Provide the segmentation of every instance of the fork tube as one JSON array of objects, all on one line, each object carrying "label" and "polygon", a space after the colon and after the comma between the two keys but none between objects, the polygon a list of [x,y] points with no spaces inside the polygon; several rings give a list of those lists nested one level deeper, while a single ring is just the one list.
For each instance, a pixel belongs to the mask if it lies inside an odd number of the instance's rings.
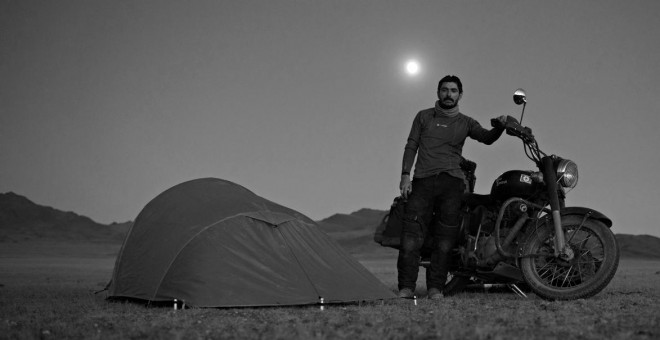
[{"label": "fork tube", "polygon": [[564,253],[565,245],[566,245],[565,238],[561,223],[560,206],[557,190],[557,180],[556,175],[551,157],[544,157],[542,160],[544,176],[550,200],[551,213],[555,232],[555,256],[559,256]]}]

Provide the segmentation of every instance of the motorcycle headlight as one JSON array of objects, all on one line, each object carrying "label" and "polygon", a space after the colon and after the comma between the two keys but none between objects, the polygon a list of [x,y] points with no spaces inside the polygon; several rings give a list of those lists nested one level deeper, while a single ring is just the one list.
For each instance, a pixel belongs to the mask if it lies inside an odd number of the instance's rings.
[{"label": "motorcycle headlight", "polygon": [[566,188],[573,188],[577,185],[578,179],[578,171],[577,164],[571,160],[563,159],[558,162],[556,169],[556,173],[559,185]]}]

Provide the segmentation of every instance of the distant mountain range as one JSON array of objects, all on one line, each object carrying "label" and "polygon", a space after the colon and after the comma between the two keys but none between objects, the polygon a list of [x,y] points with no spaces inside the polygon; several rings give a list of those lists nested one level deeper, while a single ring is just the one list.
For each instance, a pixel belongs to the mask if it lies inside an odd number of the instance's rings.
[{"label": "distant mountain range", "polygon": [[[0,195],[0,243],[11,243],[16,244],[43,241],[66,243],[112,243],[120,245],[133,222],[113,223],[108,225],[98,223],[87,217],[71,212],[64,212],[51,207],[39,205],[20,195],[10,192]],[[382,221],[388,210],[361,209],[349,214],[336,214],[317,222],[320,228],[350,252],[355,253],[369,253],[382,251],[390,248],[384,248],[374,242],[373,237],[374,230]],[[660,238],[647,235],[638,235],[616,234],[623,257],[646,258],[660,258]]]},{"label": "distant mountain range", "polygon": [[0,243],[15,243],[44,240],[55,241],[66,241],[78,243],[83,242],[115,242],[121,244],[132,222],[115,223],[108,225],[98,223],[87,217],[71,212],[65,212],[49,207],[38,205],[23,196],[11,192],[0,195]]}]

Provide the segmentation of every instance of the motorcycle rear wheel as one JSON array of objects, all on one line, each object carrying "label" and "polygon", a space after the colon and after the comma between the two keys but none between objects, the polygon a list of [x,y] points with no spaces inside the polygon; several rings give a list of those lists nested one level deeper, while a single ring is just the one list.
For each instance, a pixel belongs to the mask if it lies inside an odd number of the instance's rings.
[{"label": "motorcycle rear wheel", "polygon": [[608,227],[598,220],[589,219],[581,226],[583,218],[579,216],[564,216],[561,223],[565,234],[566,244],[574,251],[574,258],[568,261],[560,259],[554,256],[554,229],[550,222],[527,234],[523,250],[523,254],[543,254],[538,256],[524,257],[520,263],[523,276],[532,291],[541,298],[548,300],[569,300],[592,297],[604,289],[609,283],[615,274],[619,263],[619,249],[614,235]]}]

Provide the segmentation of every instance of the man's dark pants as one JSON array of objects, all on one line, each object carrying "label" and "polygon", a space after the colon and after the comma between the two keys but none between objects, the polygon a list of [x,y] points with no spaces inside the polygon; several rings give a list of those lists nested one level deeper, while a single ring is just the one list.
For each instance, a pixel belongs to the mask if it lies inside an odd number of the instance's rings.
[{"label": "man's dark pants", "polygon": [[427,288],[443,289],[447,278],[449,253],[455,244],[458,235],[461,201],[465,188],[464,180],[444,173],[428,177],[422,178],[415,178],[412,183],[412,192],[408,198],[405,207],[402,241],[397,263],[399,289],[408,288],[414,291],[418,276],[420,256],[425,237],[434,237],[430,266],[427,272]]}]

